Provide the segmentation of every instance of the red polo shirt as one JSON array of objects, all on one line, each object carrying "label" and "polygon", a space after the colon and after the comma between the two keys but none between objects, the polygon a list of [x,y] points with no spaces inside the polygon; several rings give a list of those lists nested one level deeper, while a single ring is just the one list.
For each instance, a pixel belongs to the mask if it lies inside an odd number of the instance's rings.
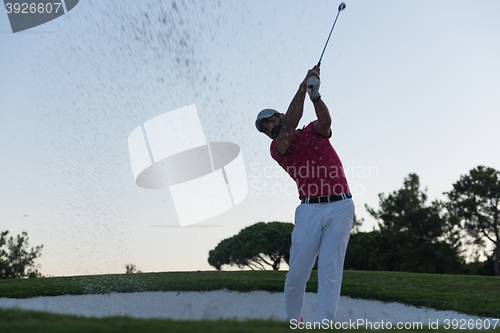
[{"label": "red polo shirt", "polygon": [[280,156],[276,151],[275,142],[276,139],[272,141],[270,149],[272,158],[293,178],[297,185],[300,199],[307,197],[327,196],[350,192],[341,161],[331,144],[328,138],[324,138],[314,130],[314,126],[315,120],[306,126],[297,134],[293,136],[290,146],[284,156]]}]

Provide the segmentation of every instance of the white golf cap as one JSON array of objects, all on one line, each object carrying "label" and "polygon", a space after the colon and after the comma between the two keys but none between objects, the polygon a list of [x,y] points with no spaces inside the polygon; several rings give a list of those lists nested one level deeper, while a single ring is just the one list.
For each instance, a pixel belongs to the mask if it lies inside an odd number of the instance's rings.
[{"label": "white golf cap", "polygon": [[276,110],[272,109],[265,109],[260,112],[259,113],[255,122],[256,127],[259,132],[263,132],[260,127],[262,119],[268,118],[275,114],[279,114],[280,113]]}]

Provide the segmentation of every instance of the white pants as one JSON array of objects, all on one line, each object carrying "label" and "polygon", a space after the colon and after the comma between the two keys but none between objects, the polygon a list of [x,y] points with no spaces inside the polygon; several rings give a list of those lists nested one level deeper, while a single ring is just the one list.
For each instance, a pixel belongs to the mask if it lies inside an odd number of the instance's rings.
[{"label": "white pants", "polygon": [[297,207],[295,214],[295,225],[292,234],[292,243],[290,251],[289,270],[287,274],[284,291],[285,297],[286,316],[288,320],[294,319],[301,321],[301,312],[304,302],[306,284],[313,268],[318,254],[318,285],[317,296],[316,321],[320,322],[324,319],[333,320],[337,309],[340,294],[345,254],[352,227],[355,210],[353,200],[349,199],[328,203],[308,204],[302,204]]}]

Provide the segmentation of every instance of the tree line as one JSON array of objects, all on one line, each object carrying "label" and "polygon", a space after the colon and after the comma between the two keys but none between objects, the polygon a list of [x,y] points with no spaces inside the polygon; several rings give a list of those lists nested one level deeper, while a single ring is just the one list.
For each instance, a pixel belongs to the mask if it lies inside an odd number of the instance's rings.
[{"label": "tree line", "polygon": [[41,252],[43,245],[32,247],[30,250],[28,244],[29,239],[27,233],[23,232],[15,237],[7,238],[9,231],[4,231],[0,233],[0,279],[31,278],[41,277],[41,273],[38,271],[38,267],[34,262],[35,259],[41,256]]},{"label": "tree line", "polygon": [[[492,168],[478,166],[455,182],[449,192],[445,192],[447,201],[434,200],[428,203],[427,190],[421,190],[419,178],[415,173],[409,174],[404,180],[402,188],[387,195],[379,193],[379,206],[377,210],[366,206],[367,212],[377,220],[377,228],[370,232],[360,232],[359,227],[363,221],[355,220],[345,259],[344,269],[398,271],[428,273],[500,275],[500,223],[499,219],[500,187],[500,172]],[[235,265],[241,268],[264,269],[269,266],[277,270],[282,261],[288,263],[289,250],[291,243],[292,223],[275,222],[267,223],[261,222],[243,229],[236,235],[220,242],[215,249],[210,251],[208,260],[209,264],[219,270],[224,265]],[[480,262],[477,255],[475,260],[467,262],[468,251],[473,247],[485,251],[488,260]],[[494,246],[492,251],[487,251],[487,244]]]}]

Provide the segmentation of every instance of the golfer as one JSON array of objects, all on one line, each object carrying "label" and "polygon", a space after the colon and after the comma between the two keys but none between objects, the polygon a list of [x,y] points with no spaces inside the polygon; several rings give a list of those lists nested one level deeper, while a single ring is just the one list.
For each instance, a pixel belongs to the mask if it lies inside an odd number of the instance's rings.
[{"label": "golfer", "polygon": [[[341,162],[329,140],[331,136],[331,118],[328,110],[319,93],[319,67],[316,66],[307,73],[285,114],[269,108],[259,113],[255,122],[257,129],[272,139],[270,151],[272,157],[296,182],[301,203],[295,210],[295,221],[290,252],[289,268],[284,288],[287,319],[301,321],[301,312],[304,302],[306,284],[309,278],[317,257],[318,257],[318,281],[316,321],[333,320],[336,312],[340,295],[344,258],[353,223],[355,208]],[[301,129],[296,129],[302,116],[307,91],[315,109],[317,119]]]}]

